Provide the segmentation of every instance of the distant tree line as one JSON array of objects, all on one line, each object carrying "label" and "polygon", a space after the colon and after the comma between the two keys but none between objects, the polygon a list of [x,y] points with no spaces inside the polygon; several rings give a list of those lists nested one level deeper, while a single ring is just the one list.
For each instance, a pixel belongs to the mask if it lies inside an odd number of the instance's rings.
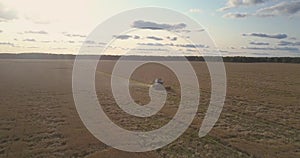
[{"label": "distant tree line", "polygon": [[[233,62],[250,63],[262,62],[279,63],[300,63],[300,57],[249,57],[237,56],[235,57],[223,57],[223,61],[226,62]],[[186,58],[190,61],[204,61],[204,58],[202,57],[194,56],[190,56]],[[207,57],[208,59],[212,58],[213,59],[217,57]]]},{"label": "distant tree line", "polygon": [[[199,56],[186,56],[185,58],[190,61],[217,61],[215,62],[221,61],[223,61],[219,59],[223,59],[224,62],[230,62],[251,63],[263,62],[272,63],[300,63],[300,57],[245,57],[241,56],[233,57],[224,57],[220,58],[220,57],[209,56],[205,57]],[[3,53],[1,54],[0,55],[0,59],[70,59],[74,60],[75,58],[82,59],[94,59],[98,60],[100,56],[94,55],[81,55],[77,56],[69,54],[58,54],[36,53],[25,53],[15,54],[7,53]],[[146,60],[174,61],[180,61],[184,59],[184,57],[174,56],[126,56],[123,60]],[[119,60],[121,56],[109,55],[102,55],[100,59],[101,60]]]}]

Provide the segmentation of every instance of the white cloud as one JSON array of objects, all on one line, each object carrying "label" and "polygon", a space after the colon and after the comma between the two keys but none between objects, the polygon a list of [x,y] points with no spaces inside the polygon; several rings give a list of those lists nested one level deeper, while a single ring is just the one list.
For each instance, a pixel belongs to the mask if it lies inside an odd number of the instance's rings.
[{"label": "white cloud", "polygon": [[282,15],[288,16],[293,15],[300,12],[300,1],[293,1],[291,2],[283,2],[269,7],[263,8],[257,11],[256,15],[259,16],[263,17],[276,16],[284,16]]},{"label": "white cloud", "polygon": [[209,46],[200,44],[177,44],[173,46],[179,47],[190,48],[209,48]]},{"label": "white cloud", "polygon": [[0,22],[2,21],[6,21],[16,19],[18,18],[17,15],[16,11],[6,8],[0,1]]},{"label": "white cloud", "polygon": [[0,42],[0,45],[4,45],[14,47],[14,44],[9,42]]},{"label": "white cloud", "polygon": [[231,19],[240,18],[244,18],[252,15],[248,14],[249,13],[228,13],[222,16],[225,18],[233,18]]},{"label": "white cloud", "polygon": [[172,37],[168,36],[167,39],[169,39],[171,41],[176,41],[177,39],[177,37]]},{"label": "white cloud", "polygon": [[254,50],[258,50],[273,51],[284,51],[295,52],[299,52],[299,48],[293,47],[240,47],[243,49]]},{"label": "white cloud", "polygon": [[[300,1],[290,1],[288,2],[284,2],[260,9],[255,13],[251,14],[245,13],[228,13],[224,15],[223,16],[223,17],[228,18],[243,18],[251,16],[261,17],[265,17],[282,16],[290,16],[300,13]],[[241,5],[249,4],[244,2],[240,4],[235,6],[229,7],[227,9]],[[258,4],[254,2],[252,3],[248,3],[251,4]],[[261,3],[263,3],[262,0]]]},{"label": "white cloud", "polygon": [[65,32],[62,33],[62,34],[68,37],[78,37],[85,38],[86,36],[87,35],[77,34],[72,34]]},{"label": "white cloud", "polygon": [[158,43],[137,43],[137,45],[146,46],[166,46],[164,44]]},{"label": "white cloud", "polygon": [[248,6],[260,4],[264,3],[270,0],[228,0],[226,6],[222,8],[219,9],[219,11],[224,11],[229,9],[238,7],[243,6]]},{"label": "white cloud", "polygon": [[163,40],[163,38],[153,36],[149,36],[146,38],[154,40],[159,41]]},{"label": "white cloud", "polygon": [[49,34],[45,31],[35,31],[29,30],[31,31],[25,31],[25,33],[30,34]]},{"label": "white cloud", "polygon": [[256,42],[254,41],[249,43],[252,45],[270,45],[270,43],[264,42]]},{"label": "white cloud", "polygon": [[259,33],[244,33],[246,34],[242,34],[242,36],[250,36],[264,38],[268,38],[279,39],[283,39],[288,37],[288,35],[282,33],[278,34],[273,34]]},{"label": "white cloud", "polygon": [[27,38],[29,39],[25,39],[22,41],[29,42],[36,42],[36,40],[35,39],[31,39]]},{"label": "white cloud", "polygon": [[138,21],[134,21],[132,25],[133,28],[143,29],[160,30],[175,30],[182,29],[186,27],[186,24],[182,23],[176,24],[161,24],[154,22],[139,20]]},{"label": "white cloud", "polygon": [[295,42],[285,41],[281,41],[277,44],[280,46],[300,46],[300,42]]},{"label": "white cloud", "polygon": [[133,39],[139,39],[140,37],[141,36],[133,35],[135,36],[129,35],[116,35],[112,37],[114,37],[114,38],[122,40]]}]

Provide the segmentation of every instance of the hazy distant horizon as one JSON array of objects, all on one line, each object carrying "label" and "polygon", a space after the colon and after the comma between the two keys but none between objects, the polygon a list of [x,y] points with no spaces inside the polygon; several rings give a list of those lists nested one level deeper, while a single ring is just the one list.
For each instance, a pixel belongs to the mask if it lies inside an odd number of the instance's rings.
[{"label": "hazy distant horizon", "polygon": [[[95,56],[99,56],[100,54],[87,54],[69,53],[62,53],[44,52],[0,52],[0,55],[7,54],[17,55],[18,54],[35,54],[44,55],[42,54],[49,55],[70,55],[75,56],[80,55]],[[276,57],[281,58],[281,57],[286,58],[290,57],[291,58],[300,58],[300,56],[294,55],[296,56],[283,56],[285,55],[280,56],[264,55],[254,55],[248,54],[250,55],[223,55],[220,57],[251,57],[256,58],[254,57],[261,58],[265,58],[263,57],[271,58],[273,57],[278,58]],[[124,55],[127,56],[145,56],[145,57],[149,56],[153,56],[170,57],[180,57],[184,55],[149,55],[141,54],[137,54],[135,55]],[[101,54],[102,57],[103,56],[121,56],[123,55],[115,54]],[[203,57],[203,55],[185,55],[188,56],[194,56]],[[213,57],[218,55],[212,55],[210,56]],[[206,55],[209,57],[210,55]]]}]

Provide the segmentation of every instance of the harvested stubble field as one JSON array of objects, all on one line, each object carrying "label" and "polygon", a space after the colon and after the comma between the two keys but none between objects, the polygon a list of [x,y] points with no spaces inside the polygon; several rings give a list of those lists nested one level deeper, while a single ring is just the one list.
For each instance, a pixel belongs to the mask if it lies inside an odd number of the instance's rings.
[{"label": "harvested stubble field", "polygon": [[[210,77],[205,62],[191,62],[199,79],[201,98],[198,113],[189,129],[178,139],[164,148],[145,153],[129,153],[116,150],[102,143],[91,135],[81,121],[75,107],[72,92],[72,76],[73,60],[4,59],[0,59],[0,66],[0,157],[112,157],[146,158],[155,157],[264,157],[296,158],[300,157],[300,64],[258,63],[225,63],[228,83],[226,101],[221,116],[211,132],[206,137],[198,138],[198,131],[208,105],[210,96]],[[99,101],[107,114],[115,123],[124,128],[131,130],[146,131],[156,129],[167,123],[177,111],[180,93],[178,81],[172,71],[163,66],[156,64],[146,64],[136,70],[131,78],[130,90],[133,100],[142,105],[149,103],[148,88],[145,84],[150,84],[154,78],[159,77],[165,79],[165,84],[171,87],[166,104],[158,114],[148,118],[139,118],[128,115],[117,106],[111,92],[110,81],[110,73],[116,61],[100,61],[96,75],[96,87]]]}]

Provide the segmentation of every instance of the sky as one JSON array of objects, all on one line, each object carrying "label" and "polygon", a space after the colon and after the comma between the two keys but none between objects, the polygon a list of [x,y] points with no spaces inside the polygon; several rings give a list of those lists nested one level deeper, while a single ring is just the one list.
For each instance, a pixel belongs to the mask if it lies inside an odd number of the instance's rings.
[{"label": "sky", "polygon": [[[100,47],[105,47],[108,43],[87,41],[89,34],[100,24],[115,15],[124,11],[142,7],[153,7],[168,8],[185,15],[195,20],[202,26],[197,29],[190,30],[189,26],[181,21],[173,21],[168,23],[164,21],[153,21],[142,19],[137,19],[129,24],[134,31],[129,32],[122,34],[113,35],[110,37],[116,41],[108,47],[111,50],[106,53],[116,54],[120,51],[124,50],[128,50],[127,46],[131,43],[135,46],[151,47],[151,51],[157,51],[156,54],[163,54],[160,47],[170,47],[176,51],[187,52],[194,52],[195,46],[191,47],[185,39],[192,38],[194,31],[204,30],[214,42],[217,49],[225,56],[277,56],[300,57],[300,0],[210,0],[142,0],[71,0],[28,0],[24,1],[16,0],[0,0],[0,53],[29,53],[33,52],[63,54],[77,54],[83,44],[86,43]],[[157,26],[168,26],[172,28],[165,31],[154,29],[144,29],[141,27],[146,25]],[[196,47],[201,47],[203,51],[208,51],[209,47],[205,43],[196,43]]]}]

